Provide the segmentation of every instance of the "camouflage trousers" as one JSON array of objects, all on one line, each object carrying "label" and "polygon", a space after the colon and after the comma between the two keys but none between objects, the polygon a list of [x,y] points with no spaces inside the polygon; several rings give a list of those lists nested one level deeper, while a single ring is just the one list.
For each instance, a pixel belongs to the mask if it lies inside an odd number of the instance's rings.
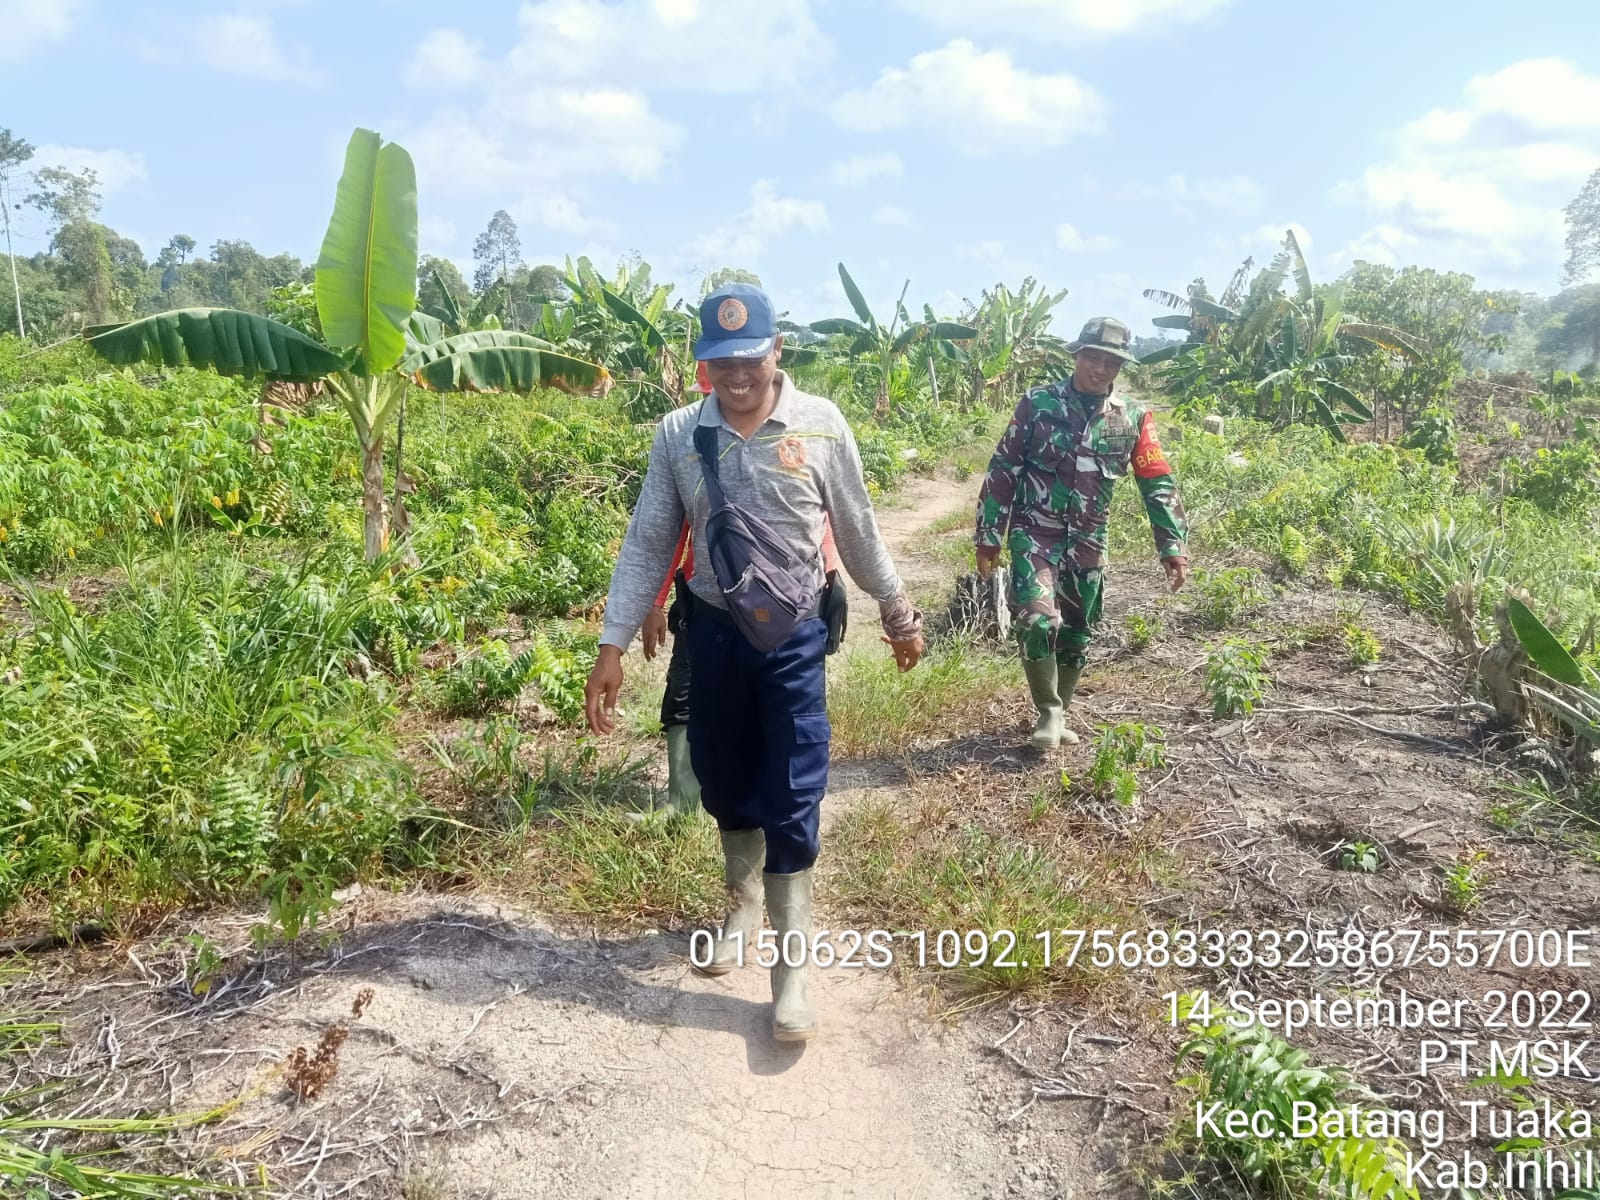
[{"label": "camouflage trousers", "polygon": [[1011,555],[1010,598],[1013,630],[1025,660],[1034,661],[1054,655],[1062,666],[1083,666],[1087,661],[1089,644],[1102,613],[1104,569],[1073,567],[1061,536],[1013,526],[1007,539]]}]

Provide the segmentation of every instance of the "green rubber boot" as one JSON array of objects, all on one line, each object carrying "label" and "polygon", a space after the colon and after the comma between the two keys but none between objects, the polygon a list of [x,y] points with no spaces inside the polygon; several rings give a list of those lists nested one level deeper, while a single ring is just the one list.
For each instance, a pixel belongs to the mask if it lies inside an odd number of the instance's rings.
[{"label": "green rubber boot", "polygon": [[668,772],[668,808],[677,813],[691,813],[700,809],[701,797],[700,786],[693,770],[685,725],[673,725],[666,728]]},{"label": "green rubber boot", "polygon": [[1078,744],[1079,736],[1064,725],[1064,712],[1069,708],[1084,668],[1082,664],[1072,665],[1058,664],[1057,669],[1058,686],[1057,691],[1061,703],[1063,715],[1062,742],[1066,744]]},{"label": "green rubber boot", "polygon": [[724,854],[727,909],[722,927],[714,941],[710,962],[697,968],[702,974],[718,976],[754,959],[756,936],[762,925],[762,891],[761,880],[766,852],[764,833],[761,829],[720,832]]},{"label": "green rubber boot", "polygon": [[1064,723],[1064,706],[1057,689],[1057,664],[1055,658],[1047,657],[1035,660],[1023,659],[1023,665],[1033,702],[1039,714],[1039,719],[1029,741],[1030,746],[1039,749],[1051,749],[1059,745],[1067,733]]},{"label": "green rubber boot", "polygon": [[[767,909],[777,936],[779,956],[771,971],[773,1001],[773,1033],[775,1040],[783,1042],[810,1040],[817,1031],[817,1020],[807,994],[807,961],[810,956],[813,886],[812,869],[790,874],[764,874]],[[785,937],[790,930],[798,930],[804,940]],[[785,962],[785,956],[798,960],[800,965],[792,966]]]}]

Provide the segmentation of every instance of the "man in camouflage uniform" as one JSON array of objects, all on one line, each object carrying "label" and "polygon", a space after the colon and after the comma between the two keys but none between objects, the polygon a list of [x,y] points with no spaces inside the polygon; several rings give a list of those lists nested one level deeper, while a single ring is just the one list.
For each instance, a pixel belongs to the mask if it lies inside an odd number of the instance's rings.
[{"label": "man in camouflage uniform", "polygon": [[1025,670],[1039,719],[1029,744],[1042,749],[1079,740],[1064,724],[1064,714],[1085,664],[1093,630],[1101,615],[1108,517],[1115,482],[1131,469],[1144,502],[1160,559],[1175,592],[1187,577],[1186,520],[1176,482],[1157,439],[1151,412],[1111,391],[1123,361],[1135,361],[1128,326],[1111,318],[1094,318],[1067,349],[1074,354],[1074,372],[1065,380],[1022,397],[990,463],[978,500],[975,546],[979,574],[988,577],[1004,540],[1011,553],[1011,610]]}]

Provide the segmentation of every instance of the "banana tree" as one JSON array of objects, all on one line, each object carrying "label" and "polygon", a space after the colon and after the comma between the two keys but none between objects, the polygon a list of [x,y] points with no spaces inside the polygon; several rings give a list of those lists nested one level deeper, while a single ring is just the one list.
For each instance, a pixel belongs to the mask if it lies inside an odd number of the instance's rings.
[{"label": "banana tree", "polygon": [[303,383],[324,379],[351,420],[361,451],[365,552],[369,562],[383,555],[390,542],[390,508],[384,493],[384,435],[412,384],[434,391],[528,391],[540,385],[589,390],[606,387],[610,377],[603,366],[559,353],[540,338],[493,329],[447,334],[440,319],[416,312],[417,204],[415,173],[410,155],[396,143],[383,144],[376,132],[358,128],[350,138],[333,210],[315,270],[317,310],[324,342],[271,318],[231,309],[176,309],[133,321],[87,328],[83,336],[99,355],[118,364],[147,361],[169,366],[208,366],[222,374]]},{"label": "banana tree", "polygon": [[1198,279],[1186,298],[1152,288],[1143,295],[1179,310],[1179,316],[1154,319],[1158,327],[1186,329],[1188,341],[1144,357],[1143,364],[1167,362],[1166,381],[1185,397],[1227,392],[1254,393],[1256,416],[1275,418],[1280,425],[1311,419],[1342,441],[1344,425],[1372,420],[1371,408],[1337,377],[1356,360],[1348,345],[1352,339],[1402,357],[1414,357],[1426,348],[1416,339],[1393,327],[1349,319],[1342,311],[1337,289],[1318,293],[1295,234],[1288,229],[1282,248],[1270,264],[1244,285],[1252,260],[1246,259],[1220,300],[1210,300]]},{"label": "banana tree", "polygon": [[980,304],[967,303],[974,311],[972,323],[978,333],[969,346],[967,374],[970,392],[963,406],[975,406],[983,402],[986,392],[993,388],[1000,407],[1010,407],[1023,386],[1045,372],[1064,374],[1070,370],[1070,357],[1063,340],[1047,332],[1054,308],[1067,294],[1066,288],[1052,294],[1041,288],[1035,295],[1036,279],[1028,276],[1015,293],[1003,283],[983,292]]},{"label": "banana tree", "polygon": [[896,362],[913,346],[928,342],[939,344],[948,357],[958,358],[961,352],[956,343],[968,341],[977,336],[977,329],[961,323],[936,319],[930,309],[926,309],[924,321],[912,322],[903,303],[909,285],[907,281],[895,306],[893,318],[887,328],[880,325],[844,265],[841,261],[838,270],[844,290],[859,320],[832,318],[812,323],[809,328],[822,335],[850,337],[845,352],[851,359],[867,359],[876,377],[875,415],[880,421],[887,417],[889,409],[889,380]]}]

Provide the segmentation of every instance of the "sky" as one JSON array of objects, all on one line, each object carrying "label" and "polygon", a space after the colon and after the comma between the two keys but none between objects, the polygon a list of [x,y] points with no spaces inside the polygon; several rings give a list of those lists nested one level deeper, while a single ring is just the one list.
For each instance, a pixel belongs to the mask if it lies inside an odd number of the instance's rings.
[{"label": "sky", "polygon": [[[1218,292],[1246,255],[1264,265],[1292,224],[1307,250],[1314,280],[1331,279],[1358,259],[1468,271],[1484,286],[1551,294],[1561,287],[1565,205],[1600,165],[1600,41],[1593,0],[1295,3],[1265,0],[478,0],[254,0],[253,4],[99,0],[0,0],[0,124],[39,147],[32,165],[94,166],[105,190],[101,219],[154,256],[174,233],[316,258],[351,129],[365,126],[406,147],[417,163],[421,251],[453,258],[471,278],[473,241],[497,208],[510,211],[530,265],[585,254],[607,275],[631,251],[693,300],[707,271],[729,265],[757,272],[779,308],[803,322],[850,312],[836,273],[843,260],[882,320],[909,279],[908,305],[952,315],[984,288],[1033,276],[1067,295],[1057,310],[1056,333],[1109,313],[1152,335],[1147,287],[1180,291],[1199,274]],[[18,253],[43,250],[48,234],[37,214],[15,211]]]}]

